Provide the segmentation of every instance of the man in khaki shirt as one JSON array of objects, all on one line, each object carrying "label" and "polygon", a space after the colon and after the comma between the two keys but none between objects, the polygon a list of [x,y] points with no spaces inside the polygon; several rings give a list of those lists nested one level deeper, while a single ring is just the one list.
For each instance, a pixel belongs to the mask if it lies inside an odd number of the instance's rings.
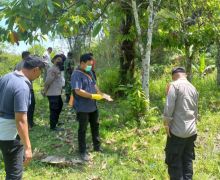
[{"label": "man in khaki shirt", "polygon": [[186,79],[185,69],[181,67],[172,69],[172,76],[173,82],[170,83],[169,88],[167,92],[166,105],[165,103],[163,118],[164,116],[164,124],[167,134],[167,142],[165,150],[166,154],[166,158],[165,161],[168,166],[168,172],[171,180],[186,180],[192,179],[193,173],[193,169],[192,162],[195,158],[194,147],[194,142],[197,136],[196,123],[198,116],[198,93],[194,86]]}]

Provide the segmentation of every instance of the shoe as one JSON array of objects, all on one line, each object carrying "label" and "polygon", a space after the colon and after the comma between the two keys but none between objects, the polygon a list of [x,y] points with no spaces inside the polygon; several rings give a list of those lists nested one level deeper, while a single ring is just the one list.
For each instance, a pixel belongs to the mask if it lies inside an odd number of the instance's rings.
[{"label": "shoe", "polygon": [[57,122],[57,126],[65,125],[64,124],[63,122],[59,122],[58,124]]},{"label": "shoe", "polygon": [[54,127],[56,128],[51,128],[52,131],[64,131],[64,129],[62,128]]},{"label": "shoe", "polygon": [[84,161],[89,161],[90,159],[88,154],[86,153],[80,153],[80,158]]}]

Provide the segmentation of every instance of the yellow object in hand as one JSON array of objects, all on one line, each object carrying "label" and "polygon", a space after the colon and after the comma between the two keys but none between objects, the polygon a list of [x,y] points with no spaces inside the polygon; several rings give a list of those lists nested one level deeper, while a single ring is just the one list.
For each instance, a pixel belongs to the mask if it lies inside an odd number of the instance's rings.
[{"label": "yellow object in hand", "polygon": [[104,98],[103,97],[101,94],[92,94],[92,99],[96,100],[100,100]]}]

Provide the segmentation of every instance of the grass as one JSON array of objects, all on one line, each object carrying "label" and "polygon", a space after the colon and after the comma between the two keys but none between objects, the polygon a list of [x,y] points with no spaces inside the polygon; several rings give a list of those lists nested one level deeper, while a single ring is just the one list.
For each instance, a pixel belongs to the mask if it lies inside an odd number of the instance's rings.
[{"label": "grass", "polygon": [[[164,147],[166,142],[166,138],[159,115],[155,120],[154,125],[150,126],[144,125],[138,129],[131,123],[127,124],[123,123],[123,118],[126,107],[121,107],[117,101],[113,103],[99,102],[100,116],[100,122],[101,126],[100,130],[104,152],[103,154],[92,152],[91,136],[88,128],[87,140],[92,160],[90,163],[72,166],[73,167],[58,167],[45,164],[41,162],[39,158],[35,157],[29,166],[25,170],[23,180],[45,180],[49,179],[58,180],[64,179],[71,180],[84,179],[97,180],[101,179],[106,180],[114,179],[121,180],[134,180],[147,179],[164,180],[168,179],[167,170],[164,161]],[[198,126],[198,138],[196,144],[196,159],[194,163],[194,180],[214,180],[220,179],[220,147],[219,143],[220,137],[220,125],[218,108],[218,98],[219,93],[214,82],[213,75],[203,79],[197,79],[194,83],[200,93],[200,104],[202,116]],[[77,123],[75,120],[75,115],[66,105],[60,119],[65,122],[64,128],[67,130],[63,133],[57,133],[49,131],[48,106],[47,99],[42,97],[39,92],[40,89],[37,83],[35,85],[37,102],[36,106],[35,121],[37,125],[30,133],[33,150],[43,153],[45,155],[55,155],[78,159],[77,148]],[[162,110],[165,95],[164,90],[168,78],[161,79],[154,81],[154,85],[151,87],[152,97],[152,105],[158,107]],[[4,178],[5,174],[3,170],[3,162],[0,165],[0,179]]]}]

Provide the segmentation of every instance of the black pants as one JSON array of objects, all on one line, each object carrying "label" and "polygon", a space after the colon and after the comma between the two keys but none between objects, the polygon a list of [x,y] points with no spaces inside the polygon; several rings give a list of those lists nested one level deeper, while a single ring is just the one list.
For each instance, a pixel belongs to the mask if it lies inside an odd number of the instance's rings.
[{"label": "black pants", "polygon": [[33,116],[34,118],[35,103],[35,97],[33,89],[30,90],[31,94],[31,103],[28,109],[27,115],[28,119],[28,124],[30,128],[31,126],[31,129],[34,125]]},{"label": "black pants", "polygon": [[58,122],[60,113],[61,113],[63,105],[63,101],[62,100],[61,95],[57,96],[48,96],[49,103],[50,113],[50,128],[53,129],[55,128]]},{"label": "black pants", "polygon": [[188,138],[180,138],[172,134],[171,133],[171,137],[168,137],[167,140],[166,148],[165,149],[166,157],[165,161],[168,166],[168,172],[171,180],[192,180],[193,174],[193,162],[192,162],[195,158],[194,145],[197,135],[194,135]]},{"label": "black pants", "polygon": [[7,141],[0,141],[0,148],[2,152],[5,165],[6,176],[6,180],[20,180],[22,179],[23,167],[23,159],[24,151],[23,146],[20,141],[21,140],[15,139],[17,140]]},{"label": "black pants", "polygon": [[85,153],[86,151],[86,133],[88,122],[90,123],[92,137],[94,150],[99,150],[100,146],[99,129],[99,115],[98,110],[95,111],[90,113],[78,112],[77,115],[77,119],[79,122],[78,136],[79,150],[80,153]]}]

